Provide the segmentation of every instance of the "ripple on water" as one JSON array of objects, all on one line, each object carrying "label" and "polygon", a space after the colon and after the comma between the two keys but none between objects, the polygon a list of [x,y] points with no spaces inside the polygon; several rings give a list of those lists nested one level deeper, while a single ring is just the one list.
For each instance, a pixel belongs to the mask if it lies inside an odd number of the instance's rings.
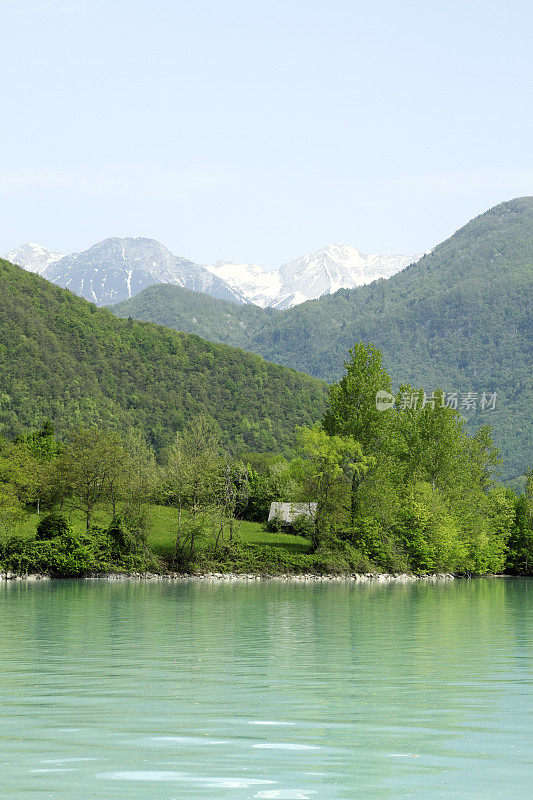
[{"label": "ripple on water", "polygon": [[296,724],[293,722],[285,721],[263,720],[249,720],[248,724],[260,726],[290,726]]},{"label": "ripple on water", "polygon": [[42,774],[47,773],[45,774],[52,773],[57,774],[70,772],[74,772],[77,770],[74,768],[37,768],[31,770],[31,774]]},{"label": "ripple on water", "polygon": [[277,781],[251,778],[218,778],[203,776],[200,777],[176,771],[164,771],[154,770],[152,771],[122,771],[97,774],[97,778],[108,780],[150,782],[176,782],[192,784],[207,788],[249,788],[261,785],[273,785]]},{"label": "ripple on water", "polygon": [[259,743],[252,745],[254,748],[263,749],[287,750],[298,751],[304,751],[317,750],[322,749],[318,746],[308,745],[295,743],[273,742],[267,742],[263,743]]},{"label": "ripple on water", "polygon": [[88,762],[97,760],[96,758],[88,757],[74,757],[70,758],[66,758],[44,759],[40,759],[39,763],[46,764],[63,764],[77,762]]},{"label": "ripple on water", "polygon": [[156,742],[162,742],[190,744],[194,745],[197,744],[202,745],[206,744],[213,745],[225,745],[230,744],[230,740],[222,740],[212,739],[207,735],[203,737],[172,736],[166,736],[152,737],[149,741]]},{"label": "ripple on water", "polygon": [[310,800],[312,795],[317,794],[316,790],[296,789],[288,789],[282,790],[272,790],[260,791],[254,795],[254,798],[265,800]]}]

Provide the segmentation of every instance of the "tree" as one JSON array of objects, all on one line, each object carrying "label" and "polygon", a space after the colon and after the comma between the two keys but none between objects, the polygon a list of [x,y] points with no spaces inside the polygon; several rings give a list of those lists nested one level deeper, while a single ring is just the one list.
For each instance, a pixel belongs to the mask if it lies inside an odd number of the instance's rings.
[{"label": "tree", "polygon": [[24,512],[24,508],[17,496],[16,492],[10,484],[0,481],[0,529],[8,530],[23,517]]},{"label": "tree", "polygon": [[524,494],[515,498],[515,516],[511,534],[508,541],[507,569],[515,574],[531,574],[533,566],[533,469],[529,467],[526,471],[526,481]]},{"label": "tree", "polygon": [[39,513],[40,499],[45,490],[47,471],[47,466],[38,459],[26,441],[19,440],[14,443],[4,443],[1,454],[2,463],[0,470],[3,480],[11,485],[20,502],[24,504],[35,504]]},{"label": "tree", "polygon": [[220,526],[215,545],[215,550],[223,534],[226,523],[229,529],[229,542],[234,539],[237,510],[245,506],[250,495],[249,472],[245,464],[225,453],[222,471],[222,489],[220,510],[221,514]]},{"label": "tree", "polygon": [[[212,422],[203,414],[192,419],[188,427],[183,432],[178,433],[167,454],[166,476],[173,493],[178,510],[176,541],[172,563],[191,563],[200,537],[212,527],[212,511],[223,504],[224,488],[224,463],[221,457],[219,439]],[[186,507],[190,518],[185,519],[183,512]]]},{"label": "tree", "polygon": [[324,538],[328,529],[333,530],[338,527],[339,513],[346,508],[345,496],[353,482],[353,475],[363,474],[373,465],[373,459],[364,457],[360,444],[353,438],[328,434],[318,426],[299,428],[298,439],[303,458],[295,463],[295,468],[304,488],[305,499],[317,504],[312,542],[315,550]]},{"label": "tree", "polygon": [[116,435],[101,431],[95,428],[84,429],[80,428],[70,432],[66,445],[57,462],[55,473],[55,479],[64,500],[73,507],[83,512],[86,519],[86,528],[90,529],[93,513],[97,504],[110,497],[110,479],[116,466],[116,452],[117,440]]},{"label": "tree", "polygon": [[121,496],[124,503],[122,515],[129,525],[139,534],[145,535],[148,522],[148,506],[157,483],[159,473],[153,450],[146,441],[141,431],[137,429],[129,429],[123,441],[124,458],[122,470]]},{"label": "tree", "polygon": [[330,435],[348,436],[359,442],[365,452],[370,453],[382,445],[389,416],[387,412],[379,411],[376,406],[376,396],[379,391],[390,392],[391,384],[390,377],[383,367],[381,352],[371,344],[362,343],[357,343],[349,351],[349,359],[344,362],[345,375],[330,387],[327,400],[327,410],[323,418],[322,427]]},{"label": "tree", "polygon": [[[365,344],[361,342],[354,345],[349,352],[349,359],[344,362],[345,374],[340,381],[331,386],[328,395],[328,406],[322,421],[323,430],[330,435],[349,437],[359,443],[364,453],[369,456],[385,452],[389,446],[390,414],[386,411],[379,411],[375,403],[378,391],[390,392],[391,386],[390,377],[383,367],[381,352],[371,344]],[[362,483],[371,468],[378,462],[375,458],[371,465],[368,461],[364,469],[353,469],[352,474],[350,507],[351,525],[353,526],[358,510],[358,494]]]}]

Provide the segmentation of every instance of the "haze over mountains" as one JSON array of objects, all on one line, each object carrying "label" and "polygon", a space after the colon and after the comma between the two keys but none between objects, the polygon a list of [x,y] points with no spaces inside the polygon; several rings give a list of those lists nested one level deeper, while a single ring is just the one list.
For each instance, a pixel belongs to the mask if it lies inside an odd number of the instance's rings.
[{"label": "haze over mountains", "polygon": [[347,245],[333,245],[280,266],[278,270],[268,270],[256,264],[239,264],[221,261],[204,267],[184,258],[176,256],[155,239],[139,238],[110,238],[94,245],[86,251],[63,256],[36,244],[27,244],[6,254],[5,258],[98,305],[110,305],[133,297],[152,284],[171,284],[235,303],[285,309],[343,288],[351,288],[389,277],[416,260],[420,256],[390,255],[364,255],[357,248]]}]

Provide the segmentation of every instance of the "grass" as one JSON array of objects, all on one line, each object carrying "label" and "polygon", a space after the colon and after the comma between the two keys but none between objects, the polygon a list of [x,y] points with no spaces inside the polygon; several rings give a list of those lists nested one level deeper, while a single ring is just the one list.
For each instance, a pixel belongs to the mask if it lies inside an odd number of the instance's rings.
[{"label": "grass", "polygon": [[269,532],[264,530],[262,524],[253,522],[242,521],[238,530],[241,538],[244,542],[273,547],[286,550],[293,553],[308,553],[310,550],[310,543],[308,539],[300,536],[279,532]]},{"label": "grass", "polygon": [[[309,552],[310,544],[308,540],[302,537],[280,532],[267,532],[260,523],[245,521],[237,521],[235,527],[236,534],[243,542],[257,545],[270,547],[274,550],[294,554],[304,554]],[[168,562],[172,555],[175,543],[177,522],[177,509],[165,506],[151,505],[149,515],[149,525],[148,546],[158,557]],[[40,516],[34,513],[26,516],[17,526],[16,533],[29,538],[34,536]],[[69,518],[75,531],[85,531],[85,518],[81,512],[75,510],[68,513]],[[110,510],[101,508],[93,515],[93,524],[105,526],[112,520]]]}]

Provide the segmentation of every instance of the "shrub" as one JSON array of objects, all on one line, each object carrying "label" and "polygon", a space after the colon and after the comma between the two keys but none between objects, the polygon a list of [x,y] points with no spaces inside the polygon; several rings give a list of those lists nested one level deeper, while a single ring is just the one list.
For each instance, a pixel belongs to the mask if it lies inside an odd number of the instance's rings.
[{"label": "shrub", "polygon": [[355,520],[354,527],[347,530],[343,538],[355,549],[360,553],[366,564],[371,564],[383,571],[398,572],[410,570],[411,566],[407,557],[398,543],[397,538],[392,534],[384,530],[377,520],[371,517],[360,517]]},{"label": "shrub", "polygon": [[72,530],[69,520],[63,514],[56,512],[52,512],[42,517],[37,526],[36,537],[37,540],[50,540],[60,536],[71,534]]},{"label": "shrub", "polygon": [[293,534],[307,538],[312,540],[314,528],[314,520],[305,514],[301,514],[294,519],[290,527]]},{"label": "shrub", "polygon": [[[49,574],[54,577],[73,578],[94,574],[109,572],[143,572],[147,570],[158,570],[159,566],[150,552],[141,546],[127,551],[120,551],[117,542],[107,530],[94,526],[88,530],[78,534],[69,529],[62,534],[49,539],[39,539],[31,540],[18,536],[13,536],[0,542],[0,570],[12,571],[18,574],[39,573]],[[115,533],[118,539],[118,533],[115,527]]]},{"label": "shrub", "polygon": [[110,540],[114,552],[118,555],[134,552],[138,548],[134,537],[128,528],[122,516],[115,516],[107,529],[106,533]]},{"label": "shrub", "polygon": [[277,532],[286,531],[287,527],[281,518],[277,516],[275,516],[266,522],[264,526],[266,531],[271,532]]}]

